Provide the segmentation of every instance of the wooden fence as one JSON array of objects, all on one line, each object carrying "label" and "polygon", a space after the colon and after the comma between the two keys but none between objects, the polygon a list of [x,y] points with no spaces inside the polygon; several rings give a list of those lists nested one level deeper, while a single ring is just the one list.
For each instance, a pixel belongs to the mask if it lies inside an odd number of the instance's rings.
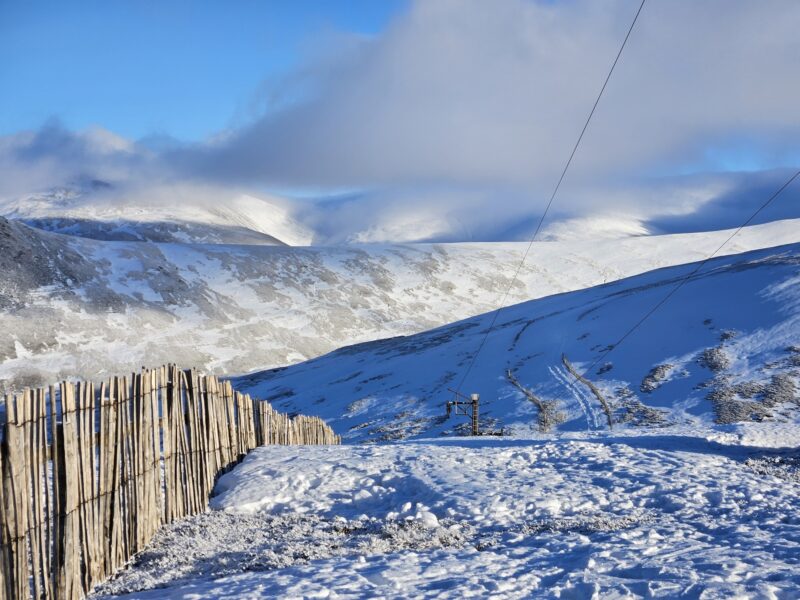
[{"label": "wooden fence", "polygon": [[65,383],[5,397],[5,420],[0,455],[0,599],[52,598],[72,600],[83,596],[146,546],[161,525],[204,511],[217,476],[237,463],[250,449],[263,444],[338,444],[341,440],[320,418],[301,416],[291,418],[272,409],[270,405],[234,391],[228,382],[169,366],[124,377],[115,377],[98,387],[91,383]]}]

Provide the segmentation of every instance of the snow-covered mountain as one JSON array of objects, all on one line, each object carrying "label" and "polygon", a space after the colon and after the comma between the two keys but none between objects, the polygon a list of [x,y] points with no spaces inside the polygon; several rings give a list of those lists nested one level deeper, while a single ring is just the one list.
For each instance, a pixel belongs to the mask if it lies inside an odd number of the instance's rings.
[{"label": "snow-covered mountain", "polygon": [[[282,410],[321,414],[351,443],[431,437],[403,443],[306,448],[261,448],[220,479],[209,511],[170,525],[122,572],[98,588],[93,598],[130,592],[129,598],[350,596],[511,597],[791,597],[796,586],[797,537],[790,517],[796,510],[798,460],[783,449],[800,441],[800,222],[786,221],[748,228],[724,248],[730,255],[709,262],[636,332],[604,356],[625,332],[731,232],[536,243],[508,299],[518,303],[504,310],[460,391],[481,393],[481,427],[510,437],[455,438],[467,429],[465,417],[443,418],[449,387],[457,387],[494,314],[462,319],[497,306],[527,244],[417,244],[329,248],[187,243],[172,230],[170,243],[102,238],[92,217],[89,235],[63,235],[0,218],[0,391],[76,376],[94,378],[168,360],[225,374],[281,367],[235,378],[236,387],[267,399]],[[595,384],[613,419],[611,432],[600,401],[570,374],[562,354]]]},{"label": "snow-covered mountain", "polygon": [[[492,321],[491,313],[411,336],[387,339],[349,347],[292,367],[253,374],[235,380],[236,388],[273,401],[281,410],[320,413],[348,441],[384,441],[415,436],[465,432],[466,418],[445,418],[445,402],[454,398],[447,388],[460,386],[461,392],[482,394],[481,423],[484,430],[528,432],[549,428],[571,431],[607,429],[609,416],[616,425],[652,427],[757,421],[794,422],[800,414],[800,243],[715,259],[707,263],[637,330],[615,347],[624,334],[696,267],[692,264],[660,269],[604,285],[521,303],[502,311],[470,373],[466,372]],[[570,373],[570,366],[593,381],[602,399]],[[519,386],[536,396],[529,399]]]},{"label": "snow-covered mountain", "polygon": [[154,186],[145,190],[124,192],[103,181],[91,180],[21,197],[0,200],[0,215],[22,221],[31,226],[50,231],[100,240],[277,245],[303,246],[311,244],[313,233],[294,219],[285,200],[273,197],[257,197],[243,193],[238,194],[189,186]]},{"label": "snow-covered mountain", "polygon": [[[793,598],[798,587],[797,555],[798,444],[800,440],[800,242],[716,259],[695,272],[696,264],[662,268],[619,281],[518,304],[503,311],[462,391],[482,393],[483,431],[503,429],[506,436],[456,437],[465,430],[463,417],[443,420],[446,387],[458,382],[492,319],[491,313],[426,332],[352,346],[302,364],[236,379],[236,386],[267,397],[277,406],[322,414],[352,442],[416,439],[393,444],[258,448],[218,481],[208,511],[166,526],[126,568],[95,590],[96,600],[277,597],[418,598]],[[563,353],[594,382],[613,412],[613,430],[608,430],[599,400],[569,373]],[[540,411],[506,375],[510,369],[514,380],[549,407],[554,426],[547,434],[540,432]],[[636,331],[604,356],[626,331],[685,279],[685,283]]]},{"label": "snow-covered mountain", "polygon": [[[481,244],[439,244],[295,248],[272,246],[103,241],[34,230],[17,221],[0,220],[0,307],[0,328],[8,334],[0,340],[0,387],[7,390],[30,384],[48,383],[62,377],[99,377],[126,371],[135,365],[155,365],[170,361],[223,375],[281,366],[312,358],[346,345],[393,336],[408,335],[491,310],[499,303],[526,245],[515,243]],[[512,303],[591,286],[665,266],[701,259],[719,245],[728,232],[581,242],[543,242],[535,245],[508,299]],[[734,252],[799,241],[800,225],[795,220],[748,228],[725,249]]]}]

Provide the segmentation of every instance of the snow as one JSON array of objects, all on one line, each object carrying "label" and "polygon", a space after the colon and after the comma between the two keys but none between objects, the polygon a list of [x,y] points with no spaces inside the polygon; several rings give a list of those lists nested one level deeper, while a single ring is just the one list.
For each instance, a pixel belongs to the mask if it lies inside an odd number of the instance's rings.
[{"label": "snow", "polygon": [[[688,273],[694,265],[665,268],[600,286],[522,303],[503,310],[467,385],[482,394],[482,430],[502,429],[506,436],[457,437],[458,423],[442,418],[444,393],[484,335],[491,313],[419,334],[348,347],[305,363],[239,378],[236,386],[272,399],[277,407],[325,415],[345,440],[376,443],[323,447],[262,447],[218,480],[209,511],[165,528],[131,566],[95,591],[95,598],[703,598],[793,598],[800,587],[800,517],[797,510],[800,488],[799,299],[800,243],[714,259],[692,278],[633,336],[588,374],[611,402],[616,423],[609,431],[597,400],[572,378],[559,359],[564,351],[582,370]],[[502,376],[508,367],[542,399],[557,402],[567,419],[548,433],[537,432],[534,406]],[[737,422],[720,421],[719,397],[767,409],[754,422],[746,410]]]},{"label": "snow", "polygon": [[0,215],[21,220],[50,231],[104,240],[135,240],[220,243],[244,243],[307,246],[313,241],[313,232],[295,219],[285,199],[266,195],[262,197],[187,185],[156,186],[143,192],[129,192],[126,196],[106,182],[95,181],[82,185],[77,184],[18,198],[0,198]]},{"label": "snow", "polygon": [[545,226],[539,239],[551,241],[555,240],[620,239],[630,236],[641,236],[654,234],[642,220],[630,215],[620,214],[612,215],[592,215],[561,220]]},{"label": "snow", "polygon": [[[297,365],[235,378],[234,385],[256,397],[270,399],[281,411],[319,413],[349,442],[372,442],[464,432],[465,418],[444,418],[444,403],[453,397],[448,390],[461,384],[461,393],[480,393],[482,429],[523,433],[537,428],[537,408],[505,377],[509,368],[523,385],[564,415],[561,431],[593,431],[607,427],[605,415],[596,397],[570,374],[561,361],[564,353],[580,372],[595,364],[587,376],[597,385],[618,420],[655,428],[688,423],[701,426],[758,419],[791,424],[800,418],[800,344],[800,287],[797,283],[800,244],[718,258],[710,262],[622,344],[605,357],[606,350],[657,303],[695,266],[669,267],[604,285],[520,303],[503,310],[488,338],[485,333],[494,315],[489,313],[423,333],[352,346]],[[473,370],[467,373],[467,364],[486,337],[485,343]],[[654,385],[649,378],[660,366],[667,374]]]},{"label": "snow", "polygon": [[[178,362],[222,375],[282,366],[313,358],[345,345],[412,334],[496,308],[516,268],[525,243],[411,245],[291,248],[274,246],[100,241],[31,230],[18,225],[15,229],[37,241],[18,268],[28,273],[55,264],[41,287],[26,287],[14,295],[15,311],[0,311],[0,328],[14,332],[32,357],[17,361],[12,344],[0,342],[0,387],[10,391],[24,384],[47,384],[65,375],[95,379],[107,373],[128,371],[131,362],[142,364]],[[728,232],[644,237],[586,242],[537,242],[509,296],[510,303],[597,285],[653,269],[700,259],[720,244]],[[787,221],[747,228],[725,250],[737,252],[800,240],[800,221]]]},{"label": "snow", "polygon": [[[644,597],[671,598],[790,597],[800,584],[796,566],[800,552],[800,518],[796,512],[800,482],[780,466],[781,451],[714,441],[691,431],[651,434],[569,434],[547,439],[461,438],[366,446],[258,448],[219,482],[211,513],[178,525],[178,538],[166,534],[135,563],[97,594],[132,592],[119,598],[270,598],[278,597],[385,598],[589,598]],[[766,457],[772,457],[770,473],[760,466]],[[223,548],[215,543],[219,535],[227,541]]]},{"label": "snow", "polygon": [[[800,586],[800,518],[797,513],[800,431],[800,220],[776,222],[746,229],[682,289],[622,345],[604,353],[679,281],[730,234],[723,232],[578,241],[574,229],[591,230],[596,237],[644,234],[624,218],[563,224],[546,233],[557,241],[536,243],[508,298],[517,304],[504,309],[461,390],[481,393],[481,430],[505,435],[463,439],[464,418],[444,418],[444,408],[486,332],[526,244],[428,244],[295,248],[262,245],[274,236],[300,243],[311,239],[279,205],[264,211],[260,199],[244,197],[225,210],[189,205],[160,210],[94,206],[67,191],[28,203],[26,209],[90,218],[91,223],[49,222],[55,229],[94,236],[169,239],[174,243],[107,241],[60,235],[3,223],[6,279],[0,282],[0,328],[13,333],[0,346],[0,387],[39,384],[69,376],[103,377],[140,364],[178,363],[222,374],[262,370],[234,378],[236,388],[268,400],[282,411],[323,415],[351,445],[336,447],[264,447],[219,479],[209,511],[166,527],[127,569],[96,590],[96,597],[159,598],[530,598],[792,598]],[[563,353],[596,384],[611,406],[616,424],[609,432],[599,401],[564,368]],[[564,417],[540,432],[537,408],[505,377],[508,370],[530,391]],[[260,245],[220,245],[231,237]],[[114,228],[98,230],[94,219],[107,219]],[[161,227],[174,219],[184,223],[178,229]]]}]

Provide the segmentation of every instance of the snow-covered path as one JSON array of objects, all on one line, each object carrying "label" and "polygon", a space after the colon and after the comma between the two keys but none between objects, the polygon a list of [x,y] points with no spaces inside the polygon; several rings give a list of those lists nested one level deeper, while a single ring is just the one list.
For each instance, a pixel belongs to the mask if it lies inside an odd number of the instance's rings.
[{"label": "snow-covered path", "polygon": [[800,588],[800,479],[792,450],[760,446],[797,446],[800,439],[794,426],[753,425],[745,429],[667,430],[649,432],[584,433],[546,439],[497,438],[433,440],[371,446],[259,448],[220,481],[211,512],[168,529],[134,567],[103,588],[107,594],[158,586],[162,589],[135,592],[127,598],[325,598],[602,597],[727,598],[733,597],[794,598]]}]

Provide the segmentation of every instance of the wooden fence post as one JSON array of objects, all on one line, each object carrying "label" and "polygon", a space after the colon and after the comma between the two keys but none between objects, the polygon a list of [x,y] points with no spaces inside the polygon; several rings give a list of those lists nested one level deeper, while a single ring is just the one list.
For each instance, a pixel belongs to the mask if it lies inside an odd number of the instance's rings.
[{"label": "wooden fence post", "polygon": [[[4,440],[0,446],[0,600],[7,600],[11,598],[12,590],[8,589],[12,581],[10,576],[12,568],[9,555],[10,551],[10,540],[7,528],[8,520],[6,516],[5,493],[4,494],[5,466],[5,462],[4,458],[5,454],[4,447],[5,443]],[[8,397],[6,394],[5,398],[6,406],[8,405]],[[4,431],[7,424],[3,424]]]},{"label": "wooden fence post", "polygon": [[113,377],[96,389],[92,382],[62,384],[5,396],[5,420],[0,448],[0,600],[36,598],[78,600],[148,544],[162,524],[205,510],[217,477],[258,445],[340,443],[340,438],[321,419],[302,415],[292,418],[232,388],[230,382],[167,365],[155,370],[142,369],[129,377]]}]

